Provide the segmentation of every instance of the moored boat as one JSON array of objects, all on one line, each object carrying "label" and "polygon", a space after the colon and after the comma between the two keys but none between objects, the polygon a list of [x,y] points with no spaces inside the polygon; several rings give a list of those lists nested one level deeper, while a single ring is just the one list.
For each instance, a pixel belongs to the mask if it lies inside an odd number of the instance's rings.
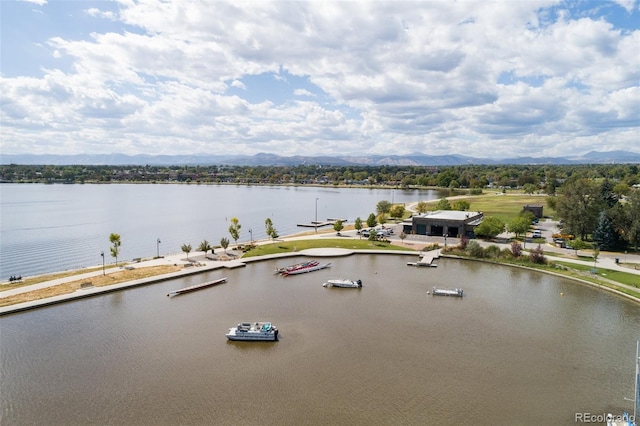
[{"label": "moored boat", "polygon": [[275,271],[276,274],[284,274],[300,269],[318,265],[320,263],[316,260],[312,260],[310,261],[302,262],[291,265],[285,267],[277,268]]},{"label": "moored boat", "polygon": [[282,275],[287,276],[300,274],[315,271],[327,268],[331,266],[331,263],[322,263],[324,264],[317,263],[317,264],[304,267],[288,271],[283,272]]},{"label": "moored boat", "polygon": [[251,323],[245,322],[239,324],[235,327],[230,328],[226,336],[229,340],[236,341],[274,341],[278,340],[278,329],[273,326],[271,322],[255,322]]},{"label": "moored boat", "polygon": [[169,296],[174,296],[198,290],[216,285],[222,283],[226,282],[227,278],[225,277],[219,279],[199,284],[172,291],[166,295]]},{"label": "moored boat", "polygon": [[351,288],[362,288],[362,282],[360,279],[356,280],[346,279],[331,279],[326,281],[323,285],[323,287],[330,287]]},{"label": "moored boat", "polygon": [[444,296],[448,296],[463,297],[464,292],[463,289],[456,288],[454,289],[449,289],[433,287],[432,291],[432,295]]}]

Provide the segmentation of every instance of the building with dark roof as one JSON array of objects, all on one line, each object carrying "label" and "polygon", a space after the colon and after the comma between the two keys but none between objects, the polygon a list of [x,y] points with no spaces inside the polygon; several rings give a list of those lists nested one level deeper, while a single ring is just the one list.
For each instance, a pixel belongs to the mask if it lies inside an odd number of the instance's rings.
[{"label": "building with dark roof", "polygon": [[452,210],[440,210],[422,214],[418,214],[413,216],[402,223],[404,234],[410,234],[436,236],[460,237],[465,236],[473,238],[475,227],[481,223],[483,219],[483,212],[456,211]]}]

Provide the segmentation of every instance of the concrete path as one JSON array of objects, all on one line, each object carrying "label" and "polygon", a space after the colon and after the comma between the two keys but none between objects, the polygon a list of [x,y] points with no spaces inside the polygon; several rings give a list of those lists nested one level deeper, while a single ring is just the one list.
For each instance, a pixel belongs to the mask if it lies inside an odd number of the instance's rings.
[{"label": "concrete path", "polygon": [[[127,266],[135,268],[162,265],[197,265],[168,274],[105,287],[97,287],[80,290],[68,295],[51,298],[50,303],[56,303],[62,300],[68,300],[126,288],[222,268],[231,269],[244,266],[248,263],[267,259],[282,258],[304,255],[310,257],[334,257],[351,255],[355,251],[346,249],[326,247],[328,248],[317,248],[256,258],[243,259],[232,250],[215,252],[217,256],[230,255],[231,260],[218,260],[195,255],[188,259],[184,253],[171,254],[161,258],[144,260]],[[401,241],[398,236],[402,230],[397,226],[390,240],[412,246],[406,251],[393,251],[392,254],[408,254],[422,256],[421,262],[428,262],[440,254],[440,250],[429,252],[421,252],[420,248],[437,242],[441,247],[459,245],[459,240],[449,237],[445,243],[444,237],[435,237],[416,235],[411,235]],[[600,252],[595,267],[620,271],[638,275],[640,284],[640,255],[631,255],[615,253]],[[4,290],[0,287],[0,298],[7,297],[74,281],[87,280],[103,274],[102,268],[92,272],[84,273],[17,288]],[[573,250],[560,248],[550,244],[543,244],[542,247],[546,256],[552,260],[589,266],[594,266],[594,262],[556,255],[562,254],[569,255],[573,254]],[[288,237],[280,239],[286,241],[305,240],[314,238],[344,238],[363,239],[355,230],[342,232],[340,237],[334,232],[322,232]],[[15,311],[42,305],[43,301],[35,301],[24,307],[14,305],[0,308],[0,315]],[[477,240],[484,246],[497,245],[503,248],[510,247],[508,243],[501,244]],[[356,252],[371,254],[391,252],[384,250],[360,250]],[[617,257],[622,263],[634,263],[637,269],[622,266],[615,262]],[[109,267],[103,273],[108,274],[121,271],[121,267]],[[538,245],[534,243],[527,243],[527,249]],[[257,244],[270,243],[270,241],[262,241]]]}]

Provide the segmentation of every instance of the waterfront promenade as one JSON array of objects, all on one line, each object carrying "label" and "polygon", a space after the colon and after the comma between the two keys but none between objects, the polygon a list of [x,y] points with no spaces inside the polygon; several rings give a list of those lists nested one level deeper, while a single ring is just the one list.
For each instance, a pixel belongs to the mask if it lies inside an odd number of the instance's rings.
[{"label": "waterfront promenade", "polygon": [[[176,253],[153,259],[145,259],[119,267],[112,266],[105,269],[104,274],[112,274],[125,268],[139,268],[166,265],[182,266],[181,270],[173,272],[100,287],[90,285],[91,278],[103,275],[103,270],[99,269],[89,272],[76,274],[31,285],[0,291],[0,299],[71,282],[85,281],[88,285],[74,292],[39,300],[0,307],[0,316],[11,313],[115,291],[215,270],[233,269],[245,266],[249,263],[269,259],[286,258],[296,256],[319,257],[334,257],[351,255],[356,251],[340,248],[316,248],[304,250],[259,257],[242,258],[241,253],[231,249],[217,249],[214,256],[193,255],[189,258],[183,253]],[[365,250],[357,250],[357,253],[375,254],[386,253],[401,255],[416,255],[418,261],[426,256],[420,249],[429,244],[438,243],[442,248],[446,244],[442,237],[412,235],[402,240],[398,237],[399,230],[390,238],[392,242],[406,247],[407,251]],[[640,255],[600,252],[595,267],[636,274],[640,283]],[[550,244],[544,244],[543,247],[546,257],[552,260],[589,266],[594,266],[594,262],[567,257],[573,250],[560,248]],[[308,233],[281,238],[280,241],[287,241],[336,238],[335,232],[324,230],[317,233]],[[362,238],[353,230],[341,232],[343,238]],[[483,246],[494,245],[509,247],[508,243],[500,244],[478,240]],[[459,240],[451,237],[445,242],[449,246],[459,245]],[[627,265],[634,264],[635,268],[620,265],[616,259]],[[271,243],[270,240],[255,242],[259,244]],[[632,287],[619,283],[615,284],[621,287]],[[538,244],[529,243],[530,247]],[[6,287],[7,283],[1,285]]]}]

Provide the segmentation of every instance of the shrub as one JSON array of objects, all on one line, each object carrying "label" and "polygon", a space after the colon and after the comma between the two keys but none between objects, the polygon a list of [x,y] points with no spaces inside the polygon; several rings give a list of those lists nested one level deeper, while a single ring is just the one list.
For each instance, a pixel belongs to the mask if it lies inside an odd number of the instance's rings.
[{"label": "shrub", "polygon": [[507,248],[503,248],[501,251],[501,257],[506,259],[514,257],[512,252],[511,249]]},{"label": "shrub", "polygon": [[469,237],[465,236],[462,236],[459,243],[458,248],[462,250],[466,250],[470,240]]},{"label": "shrub", "polygon": [[511,244],[511,252],[514,258],[515,257],[516,258],[521,256],[522,252],[522,246],[519,242],[515,241],[514,240]]},{"label": "shrub", "polygon": [[470,256],[478,258],[482,258],[484,256],[484,252],[482,248],[478,242],[476,241],[471,241],[467,246],[466,250],[469,254]]},{"label": "shrub", "polygon": [[484,249],[484,256],[490,258],[496,258],[500,257],[500,248],[496,245],[490,245]]},{"label": "shrub", "polygon": [[547,262],[546,258],[545,258],[543,250],[540,246],[531,250],[530,251],[530,258],[531,262],[538,264],[546,264]]}]

